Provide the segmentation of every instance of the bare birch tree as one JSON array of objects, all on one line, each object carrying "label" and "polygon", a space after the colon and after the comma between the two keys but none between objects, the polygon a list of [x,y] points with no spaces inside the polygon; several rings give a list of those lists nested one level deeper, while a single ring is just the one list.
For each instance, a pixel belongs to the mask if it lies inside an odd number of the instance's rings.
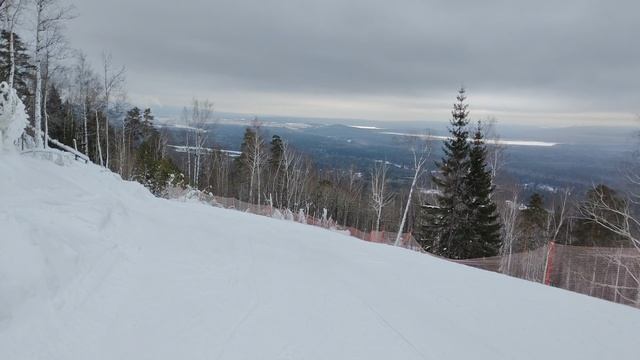
[{"label": "bare birch tree", "polygon": [[388,191],[387,184],[387,179],[388,165],[386,161],[376,161],[373,169],[371,173],[371,200],[370,204],[374,211],[376,216],[375,231],[380,231],[380,221],[382,216],[382,212],[385,206],[391,202],[393,195]]},{"label": "bare birch tree", "polygon": [[284,176],[284,190],[285,205],[289,210],[302,206],[306,183],[307,180],[311,171],[309,164],[287,141],[283,141],[283,145],[282,164]]},{"label": "bare birch tree", "polygon": [[491,171],[492,184],[495,185],[496,178],[504,166],[505,164],[505,152],[506,148],[496,130],[497,122],[496,118],[490,117],[487,121],[483,122],[483,130],[485,134],[485,138],[490,145],[491,146],[487,146],[487,163]]},{"label": "bare birch tree", "polygon": [[554,200],[552,206],[553,212],[549,213],[550,218],[548,222],[550,228],[548,233],[551,234],[551,241],[556,242],[561,230],[567,223],[569,217],[571,190],[570,188],[563,188],[558,192],[558,196]]},{"label": "bare birch tree", "polygon": [[[213,119],[213,103],[208,100],[201,101],[197,99],[194,99],[192,105],[191,113],[188,121],[189,128],[188,132],[191,132],[191,137],[193,140],[193,150],[194,156],[193,167],[193,171],[188,171],[193,175],[192,182],[196,188],[199,186],[204,152],[204,146],[208,139],[209,133],[206,126],[210,126]],[[192,150],[187,141],[187,153],[190,154]]]},{"label": "bare birch tree", "polygon": [[255,118],[252,125],[254,132],[254,136],[252,137],[247,145],[247,152],[249,169],[249,202],[253,202],[254,193],[257,198],[256,204],[261,205],[261,177],[264,167],[266,164],[268,155],[265,143],[261,135],[260,124],[257,118]]},{"label": "bare birch tree", "polygon": [[502,230],[502,244],[500,250],[501,259],[500,266],[500,270],[502,273],[509,274],[511,273],[511,262],[514,246],[517,240],[517,232],[518,216],[520,211],[519,196],[519,189],[515,186],[511,188],[511,189],[509,198],[504,201],[499,208],[499,213],[502,225],[501,232]]},{"label": "bare birch tree", "polygon": [[106,153],[105,166],[109,168],[110,161],[110,136],[109,132],[110,114],[110,106],[111,96],[114,91],[120,90],[124,83],[125,79],[125,73],[126,69],[123,65],[121,68],[115,69],[113,68],[112,57],[110,53],[102,53],[103,76],[104,104],[105,128]]},{"label": "bare birch tree", "polygon": [[431,145],[427,138],[422,142],[420,142],[419,138],[414,139],[417,141],[412,144],[411,149],[413,157],[413,167],[414,173],[407,200],[402,216],[396,238],[393,246],[399,246],[401,241],[408,214],[412,201],[412,197],[419,179],[425,173],[425,165],[431,153]]},{"label": "bare birch tree", "polygon": [[592,188],[593,196],[591,196],[589,201],[584,202],[580,208],[580,212],[585,218],[589,219],[605,229],[627,240],[640,251],[640,220],[632,210],[632,205],[634,200],[631,196],[627,201],[623,201],[622,204],[612,204],[608,199],[603,186],[597,186]]},{"label": "bare birch tree", "polygon": [[54,23],[47,27],[43,33],[44,41],[43,39],[42,62],[42,112],[44,116],[44,147],[48,148],[49,130],[49,117],[47,104],[52,80],[57,75],[63,72],[67,68],[60,62],[66,58],[69,53],[67,46],[66,40],[63,35],[62,31],[63,29],[60,23]]},{"label": "bare birch tree", "polygon": [[83,125],[83,151],[85,155],[89,155],[88,111],[88,105],[91,82],[91,71],[86,56],[82,53],[78,53],[76,68],[76,81],[77,91],[76,95],[81,108]]},{"label": "bare birch tree", "polygon": [[60,0],[33,0],[36,30],[35,28],[35,50],[34,54],[35,66],[35,89],[34,94],[35,98],[34,113],[35,140],[36,146],[42,148],[44,144],[42,130],[42,98],[43,94],[42,83],[42,67],[43,53],[51,44],[46,41],[45,33],[57,27],[61,26],[61,23],[71,18],[71,8],[62,6]]}]

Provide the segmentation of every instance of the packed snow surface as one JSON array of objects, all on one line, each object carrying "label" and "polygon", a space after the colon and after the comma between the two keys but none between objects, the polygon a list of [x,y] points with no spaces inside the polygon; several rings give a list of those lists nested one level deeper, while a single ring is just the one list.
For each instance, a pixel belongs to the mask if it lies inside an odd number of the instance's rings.
[{"label": "packed snow surface", "polygon": [[61,166],[42,160],[0,153],[0,359],[321,359],[638,359],[637,335],[640,328],[640,311],[580,295],[458,265],[407,250],[368,243],[319,228],[191,203],[182,203],[154,198],[141,185],[122,181],[115,175],[90,165]]}]

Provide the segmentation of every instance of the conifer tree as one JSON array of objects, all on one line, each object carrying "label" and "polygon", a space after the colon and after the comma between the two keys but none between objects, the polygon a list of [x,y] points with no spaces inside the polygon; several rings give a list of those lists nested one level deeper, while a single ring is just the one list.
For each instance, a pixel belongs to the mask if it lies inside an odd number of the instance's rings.
[{"label": "conifer tree", "polygon": [[143,119],[140,108],[135,107],[128,111],[124,120],[125,126],[125,133],[128,143],[128,147],[136,147],[142,142],[144,135],[144,121],[147,119]]},{"label": "conifer tree", "polygon": [[544,205],[544,199],[539,193],[533,193],[527,204],[526,209],[521,212],[518,221],[518,229],[520,241],[516,250],[519,251],[533,250],[545,244],[548,239],[547,228],[549,214]]},{"label": "conifer tree", "polygon": [[234,167],[233,176],[238,198],[244,200],[248,194],[248,186],[250,186],[247,181],[250,177],[251,167],[251,143],[253,145],[255,136],[257,136],[256,132],[251,127],[246,127],[240,149],[240,155],[234,161]]},{"label": "conifer tree", "polygon": [[271,143],[269,161],[268,159],[268,164],[270,176],[271,196],[272,205],[280,207],[282,203],[284,174],[282,164],[284,149],[284,145],[281,137],[277,135],[273,135]]},{"label": "conifer tree", "polygon": [[67,118],[62,100],[59,92],[55,84],[52,84],[47,92],[46,110],[49,120],[49,136],[60,141],[64,141],[65,135],[65,121]]},{"label": "conifer tree", "polygon": [[277,135],[273,135],[272,139],[271,144],[269,163],[272,171],[275,171],[279,166],[282,159],[283,151],[283,143],[281,137]]},{"label": "conifer tree", "polygon": [[64,144],[74,148],[75,144],[74,141],[81,137],[81,132],[77,122],[73,105],[68,98],[62,105],[62,112],[61,116],[65,119],[63,120],[62,135],[58,134],[61,138],[56,138]]},{"label": "conifer tree", "polygon": [[145,129],[149,129],[153,127],[153,123],[154,117],[151,112],[151,110],[152,109],[148,108],[144,110],[143,117],[143,125]]},{"label": "conifer tree", "polygon": [[145,109],[142,114],[139,108],[135,107],[127,113],[125,120],[125,130],[129,132],[131,151],[134,157],[134,162],[132,172],[132,178],[146,186],[153,193],[157,196],[164,196],[166,187],[170,183],[176,185],[183,182],[184,177],[175,164],[164,154],[165,141],[160,133],[153,125],[153,121],[154,117],[149,108]]},{"label": "conifer tree", "polygon": [[[14,78],[14,87],[22,101],[30,108],[32,104],[32,100],[31,84],[33,81],[33,74],[34,67],[31,62],[31,58],[28,53],[28,50],[20,37],[15,33],[13,34],[14,54],[15,67]],[[6,30],[2,30],[0,34],[0,78],[6,80],[10,78],[11,64],[11,54],[9,48],[9,44],[11,33]]]},{"label": "conifer tree", "polygon": [[497,207],[492,198],[493,189],[491,171],[487,169],[486,160],[487,152],[483,136],[481,123],[478,122],[469,156],[470,163],[469,168],[469,172],[466,178],[468,199],[468,203],[471,213],[471,229],[474,233],[466,257],[473,258],[494,256],[498,254],[501,245],[499,216],[497,212]]},{"label": "conifer tree", "polygon": [[459,92],[454,106],[449,130],[450,136],[443,144],[444,159],[438,164],[439,172],[432,179],[438,190],[434,204],[427,204],[423,206],[416,237],[424,249],[438,255],[456,259],[483,257],[497,255],[500,245],[500,228],[496,206],[492,199],[493,190],[491,172],[487,168],[486,159],[487,153],[480,124],[474,133],[473,142],[469,144],[469,116],[464,87]]},{"label": "conifer tree", "polygon": [[431,179],[440,192],[436,197],[436,204],[427,205],[423,207],[422,223],[419,227],[417,239],[426,250],[439,255],[451,258],[464,258],[467,254],[467,246],[473,235],[471,227],[466,180],[470,165],[469,157],[470,149],[468,141],[468,106],[465,102],[466,98],[465,89],[461,88],[458,93],[457,101],[454,105],[449,131],[452,136],[444,141],[443,149],[444,157],[438,165],[440,172]]}]

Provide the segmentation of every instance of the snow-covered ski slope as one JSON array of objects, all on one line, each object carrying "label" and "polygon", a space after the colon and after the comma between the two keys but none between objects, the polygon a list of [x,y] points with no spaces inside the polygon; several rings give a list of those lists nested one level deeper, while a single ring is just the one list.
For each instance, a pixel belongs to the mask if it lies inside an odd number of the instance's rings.
[{"label": "snow-covered ski slope", "polygon": [[156,199],[138,184],[122,181],[112,174],[88,165],[59,166],[51,162],[0,153],[0,359],[154,359],[522,359],[639,359],[640,351],[637,346],[640,315],[639,310],[459,265],[402,249],[369,243],[314,227],[195,204]]}]

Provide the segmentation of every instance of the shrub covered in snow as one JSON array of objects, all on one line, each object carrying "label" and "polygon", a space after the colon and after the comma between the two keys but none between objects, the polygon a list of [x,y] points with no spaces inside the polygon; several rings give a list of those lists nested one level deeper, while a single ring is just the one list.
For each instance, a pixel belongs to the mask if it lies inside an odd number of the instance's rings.
[{"label": "shrub covered in snow", "polygon": [[28,117],[26,113],[24,105],[17,95],[15,89],[10,88],[6,82],[2,82],[0,85],[0,147],[7,148],[11,148],[11,145],[15,144],[22,135],[28,123]]}]

